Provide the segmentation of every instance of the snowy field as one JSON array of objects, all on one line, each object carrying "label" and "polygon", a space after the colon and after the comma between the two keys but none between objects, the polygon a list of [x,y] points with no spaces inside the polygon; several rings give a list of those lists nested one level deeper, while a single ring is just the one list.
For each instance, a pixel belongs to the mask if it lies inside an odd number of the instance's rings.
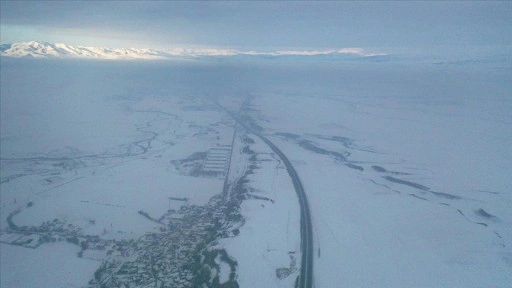
[{"label": "snowy field", "polygon": [[[237,260],[240,268],[237,279],[240,287],[293,287],[301,266],[300,219],[299,203],[290,178],[281,160],[273,153],[269,147],[258,138],[251,134],[246,134],[245,130],[238,125],[237,134],[234,143],[234,152],[231,161],[230,183],[241,183],[246,181],[246,184],[232,189],[231,194],[237,194],[242,189],[246,189],[246,200],[241,203],[241,212],[245,219],[244,224],[239,228],[240,233],[237,237],[220,240],[219,246],[225,248],[229,254]],[[281,277],[276,277],[279,272]]]},{"label": "snowy field", "polygon": [[[104,239],[137,239],[147,232],[156,231],[161,226],[137,213],[141,210],[156,220],[169,209],[178,210],[183,203],[168,198],[187,198],[190,205],[205,205],[212,196],[222,193],[223,177],[191,177],[174,164],[198,152],[206,152],[211,148],[231,142],[233,133],[233,121],[214,107],[207,99],[195,97],[193,87],[194,79],[185,76],[187,68],[183,69],[168,70],[153,64],[104,63],[100,62],[31,61],[2,59],[1,96],[1,177],[1,217],[2,241],[14,237],[5,233],[8,227],[7,218],[13,213],[12,221],[19,227],[39,227],[57,219],[69,231],[83,235],[96,235]],[[39,250],[47,243],[36,249],[21,248],[2,243],[1,287],[32,287],[41,271],[33,274],[35,278],[28,277],[20,278],[19,270],[44,269],[44,265],[36,267],[29,258],[41,258]],[[76,282],[77,287],[85,286],[101,263],[95,263],[93,269],[82,269],[65,261],[59,262],[56,255],[51,264],[57,270],[75,268],[66,281]],[[76,257],[78,250],[71,253],[67,242],[56,242],[45,254],[62,250],[62,257],[85,261]],[[66,284],[47,282],[44,287],[70,287]],[[26,249],[21,259],[12,250]]]},{"label": "snowy field", "polygon": [[381,63],[365,65],[331,65],[319,71],[314,67],[299,67],[286,79],[270,74],[269,78],[286,80],[263,88],[252,95],[251,117],[264,128],[264,132],[293,162],[304,184],[311,205],[315,242],[315,286],[321,287],[508,287],[512,281],[512,223],[511,202],[512,125],[511,70],[472,64],[464,65],[400,64]]},{"label": "snowy field", "polygon": [[[84,234],[110,239],[135,239],[160,227],[137,213],[142,210],[157,219],[170,208],[178,210],[180,203],[167,198],[188,198],[190,203],[200,205],[223,191],[224,177],[192,177],[174,164],[193,154],[232,143],[234,121],[211,101],[212,97],[233,113],[246,103],[241,113],[262,127],[262,133],[288,156],[301,178],[310,206],[314,231],[314,287],[508,287],[512,281],[512,167],[512,69],[501,63],[418,61],[331,61],[245,60],[235,61],[117,62],[58,60],[26,60],[2,58],[0,107],[1,155],[1,241],[9,243],[8,216],[19,226],[37,226],[57,219]],[[246,134],[256,142],[247,146],[258,155],[254,173],[246,176],[254,198],[242,202],[241,213],[246,219],[237,236],[217,242],[238,262],[238,281],[241,287],[292,287],[298,272],[291,266],[300,264],[299,206],[288,175],[272,151],[253,135]],[[34,249],[1,243],[0,287],[77,287],[84,287],[101,262],[75,256],[79,249],[64,241],[44,244]],[[234,142],[230,181],[242,177],[251,163],[242,152],[243,129],[239,129]],[[280,280],[276,276],[277,268],[289,268],[292,274]],[[40,265],[40,259],[46,259],[50,265]]]}]

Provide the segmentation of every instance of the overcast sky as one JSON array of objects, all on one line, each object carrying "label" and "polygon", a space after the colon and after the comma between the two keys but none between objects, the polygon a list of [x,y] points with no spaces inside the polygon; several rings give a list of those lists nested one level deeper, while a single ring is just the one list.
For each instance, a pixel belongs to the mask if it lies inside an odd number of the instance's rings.
[{"label": "overcast sky", "polygon": [[1,43],[10,43],[34,40],[65,43],[73,45],[146,48],[207,47],[249,49],[319,49],[353,47],[371,48],[380,47],[419,47],[458,46],[512,46],[512,2],[415,2],[290,2],[155,2],[151,1],[105,2],[94,1],[76,2],[44,1],[5,1],[1,0]]}]

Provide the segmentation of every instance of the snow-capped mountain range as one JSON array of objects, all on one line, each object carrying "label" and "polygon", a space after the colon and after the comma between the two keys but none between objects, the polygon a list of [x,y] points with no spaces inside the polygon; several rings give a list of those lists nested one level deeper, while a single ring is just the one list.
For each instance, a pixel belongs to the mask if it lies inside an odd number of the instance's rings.
[{"label": "snow-capped mountain range", "polygon": [[246,51],[230,49],[198,49],[178,48],[161,51],[150,49],[124,48],[114,48],[73,46],[60,43],[54,43],[32,41],[10,44],[2,44],[0,47],[0,56],[11,57],[60,58],[86,58],[112,60],[161,60],[181,58],[193,58],[213,56],[264,56],[268,57],[289,56],[344,56],[361,57],[382,56],[382,54],[369,53],[360,48],[349,48],[326,50],[293,50],[266,52],[252,51]]}]

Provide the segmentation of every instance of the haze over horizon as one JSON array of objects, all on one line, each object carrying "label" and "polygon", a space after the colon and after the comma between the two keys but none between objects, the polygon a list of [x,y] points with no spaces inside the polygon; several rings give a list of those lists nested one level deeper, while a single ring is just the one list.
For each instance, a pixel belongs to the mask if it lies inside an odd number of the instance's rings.
[{"label": "haze over horizon", "polygon": [[0,283],[0,287],[32,288],[205,287],[213,288],[448,287],[453,288],[510,287],[512,267],[512,63],[512,1],[461,2],[271,1],[0,1]]},{"label": "haze over horizon", "polygon": [[370,3],[340,2],[151,2],[144,1],[114,2],[1,1],[0,43],[28,42],[33,40],[81,46],[121,47],[163,49],[182,47],[189,48],[223,48],[249,50],[334,49],[350,47],[416,50],[433,50],[460,49],[472,47],[511,47],[512,41],[512,18],[512,2],[506,2],[374,2]]}]

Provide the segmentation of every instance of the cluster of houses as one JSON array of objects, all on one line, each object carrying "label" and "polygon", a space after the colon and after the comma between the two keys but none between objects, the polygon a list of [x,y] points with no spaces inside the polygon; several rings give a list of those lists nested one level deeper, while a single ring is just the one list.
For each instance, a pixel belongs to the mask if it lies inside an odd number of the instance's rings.
[{"label": "cluster of houses", "polygon": [[[67,241],[80,247],[79,257],[90,258],[103,261],[101,267],[94,273],[94,277],[88,284],[88,288],[129,287],[203,287],[198,276],[202,267],[201,258],[202,250],[219,237],[229,237],[238,233],[238,229],[229,228],[230,224],[240,220],[241,215],[226,202],[222,195],[216,195],[204,206],[189,205],[187,198],[168,198],[171,200],[186,202],[178,211],[171,209],[164,215],[158,219],[153,219],[143,211],[139,211],[140,215],[163,225],[158,231],[147,233],[139,239],[125,240],[111,240],[103,239],[97,235],[92,236],[83,234],[80,228],[59,219],[45,222],[38,227],[17,227],[12,218],[22,210],[15,211],[8,216],[9,229],[0,235],[0,242],[23,246],[29,248],[35,248],[46,242]],[[228,172],[231,155],[231,145],[218,145],[205,153],[193,157],[184,162],[202,161],[201,170],[202,174],[225,176]],[[94,225],[94,220],[90,223]]]},{"label": "cluster of houses", "polygon": [[[21,211],[17,210],[10,214],[8,218],[9,229],[7,229],[0,234],[0,242],[13,245],[22,246],[28,248],[36,248],[45,243],[66,240],[75,244],[79,244],[80,240],[75,236],[80,235],[82,229],[59,219],[55,219],[52,221],[46,221],[39,226],[18,226],[13,222],[12,218]],[[90,236],[83,236],[83,241],[87,240]]]},{"label": "cluster of houses", "polygon": [[213,197],[206,206],[184,205],[177,211],[171,209],[158,221],[164,224],[158,232],[147,233],[138,240],[120,242],[116,243],[116,252],[112,253],[95,274],[95,279],[89,283],[89,287],[188,287],[195,286],[196,276],[201,267],[200,256],[201,250],[220,235],[225,234],[226,212],[228,208],[220,195]]},{"label": "cluster of houses", "polygon": [[90,258],[103,261],[101,267],[95,272],[94,277],[89,283],[87,287],[187,287],[196,286],[197,276],[201,267],[201,250],[207,247],[210,243],[219,237],[228,237],[236,234],[237,228],[229,232],[233,211],[224,200],[222,195],[217,195],[212,198],[206,206],[189,205],[187,199],[179,199],[187,202],[178,211],[171,209],[157,221],[163,225],[159,231],[147,233],[138,239],[124,240],[103,239],[99,236],[83,235],[80,228],[59,219],[42,223],[39,227],[19,227],[14,224],[11,216],[12,227],[0,235],[0,241],[5,243],[23,246],[29,248],[36,248],[46,242],[66,241],[80,247],[79,257]]}]

